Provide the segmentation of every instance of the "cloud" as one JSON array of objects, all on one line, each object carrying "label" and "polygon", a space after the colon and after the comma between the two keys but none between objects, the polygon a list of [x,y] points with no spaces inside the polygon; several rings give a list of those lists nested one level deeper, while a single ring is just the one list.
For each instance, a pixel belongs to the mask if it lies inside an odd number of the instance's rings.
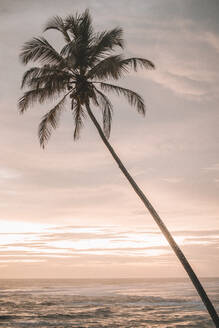
[{"label": "cloud", "polygon": [[0,179],[15,179],[20,177],[20,173],[18,171],[12,170],[5,168],[0,168]]},{"label": "cloud", "polygon": [[207,43],[208,42],[218,53],[219,51],[219,36],[217,34],[210,32],[206,32],[206,35],[205,33],[204,37]]},{"label": "cloud", "polygon": [[211,171],[219,171],[219,164],[217,163],[213,164],[211,166],[203,168],[204,170]]},{"label": "cloud", "polygon": [[[22,233],[13,234],[5,233],[1,234],[1,246],[0,262],[11,264],[20,262],[29,263],[54,261],[58,266],[61,259],[68,266],[68,260],[83,266],[84,261],[90,265],[107,265],[111,260],[114,263],[125,263],[129,265],[136,263],[141,264],[141,257],[143,263],[147,264],[149,258],[150,262],[162,265],[171,263],[173,256],[172,250],[160,232],[144,231],[140,228],[132,230],[126,230],[115,226],[101,227],[66,226],[48,228],[43,232],[22,234]],[[195,260],[197,256],[200,257],[198,250],[202,250],[203,254],[211,250],[212,260],[217,253],[212,249],[219,246],[219,231],[211,230],[207,231],[177,231],[173,233],[177,241],[186,251],[188,256]],[[201,257],[202,262],[208,261],[210,258]],[[58,233],[54,232],[56,229],[60,229]],[[88,233],[89,229],[94,232]]]},{"label": "cloud", "polygon": [[172,177],[174,178],[163,178],[163,180],[169,183],[171,183],[175,184],[176,183],[180,183],[182,180],[182,178],[176,178]]}]

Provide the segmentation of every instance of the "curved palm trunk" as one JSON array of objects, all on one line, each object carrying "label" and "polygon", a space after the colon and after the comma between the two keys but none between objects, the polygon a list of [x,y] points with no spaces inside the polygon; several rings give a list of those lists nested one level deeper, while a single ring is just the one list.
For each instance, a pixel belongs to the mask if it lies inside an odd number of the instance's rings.
[{"label": "curved palm trunk", "polygon": [[219,318],[215,309],[213,305],[207,295],[199,280],[193,270],[183,253],[162,221],[158,214],[144,194],[138,186],[125,167],[106,138],[100,126],[92,112],[88,104],[87,103],[86,108],[88,113],[92,121],[97,129],[100,136],[102,140],[110,152],[112,156],[127,179],[130,183],[132,187],[144,204],[152,216],[162,232],[170,245],[186,271],[194,285],[196,289],[207,309],[216,327],[219,328]]}]

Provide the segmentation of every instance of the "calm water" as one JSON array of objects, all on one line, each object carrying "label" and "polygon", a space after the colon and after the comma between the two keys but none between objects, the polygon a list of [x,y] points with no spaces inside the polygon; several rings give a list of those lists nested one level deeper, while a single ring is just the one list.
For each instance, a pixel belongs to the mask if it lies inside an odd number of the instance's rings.
[{"label": "calm water", "polygon": [[[193,327],[202,328],[213,327],[205,310],[189,281],[181,279],[148,279],[136,280],[132,279],[118,280],[0,280],[0,288],[1,292],[0,303],[0,327],[26,327],[30,328],[35,327],[57,327],[61,328],[84,327],[93,327],[97,328],[104,327],[134,327],[132,328],[145,327],[152,328]],[[215,305],[219,311],[219,279],[203,279],[202,281]]]}]

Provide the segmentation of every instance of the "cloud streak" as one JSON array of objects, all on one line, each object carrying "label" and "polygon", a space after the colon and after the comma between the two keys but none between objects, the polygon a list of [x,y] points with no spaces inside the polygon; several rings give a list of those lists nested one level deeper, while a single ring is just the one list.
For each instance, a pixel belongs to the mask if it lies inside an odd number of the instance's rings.
[{"label": "cloud streak", "polygon": [[[103,228],[93,226],[89,228],[73,226],[71,227],[67,226],[59,227],[48,228],[44,231],[36,233],[30,232],[25,234],[19,233],[2,233],[0,247],[1,251],[0,256],[0,262],[8,264],[7,268],[16,263],[42,263],[47,264],[56,261],[56,266],[69,266],[73,260],[75,264],[83,267],[85,259],[89,266],[99,266],[108,265],[109,261],[116,263],[123,263],[127,265],[132,265],[135,263],[146,265],[150,265],[156,261],[156,265],[164,265],[169,266],[173,260],[173,254],[164,238],[160,233],[152,231],[144,231],[140,228],[133,231],[119,229],[115,226]],[[204,263],[208,263],[209,258],[200,256],[200,249],[203,254],[211,251],[211,260],[216,258],[215,248],[219,248],[219,231],[177,231],[172,233],[180,245],[184,248],[188,255],[194,262],[198,259]],[[59,232],[55,232],[58,228]]]}]

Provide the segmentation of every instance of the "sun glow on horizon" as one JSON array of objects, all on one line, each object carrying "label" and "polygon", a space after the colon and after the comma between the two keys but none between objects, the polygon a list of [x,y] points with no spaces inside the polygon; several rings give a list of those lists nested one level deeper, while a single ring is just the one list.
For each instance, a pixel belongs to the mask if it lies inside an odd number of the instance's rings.
[{"label": "sun glow on horizon", "polygon": [[[11,225],[4,221],[0,221],[2,226],[0,244],[1,251],[0,258],[0,262],[13,263],[17,260],[21,262],[37,262],[46,261],[50,258],[56,259],[65,258],[82,258],[85,256],[108,256],[132,258],[137,257],[159,257],[165,255],[171,254],[172,252],[165,238],[161,233],[139,229],[134,230],[133,232],[127,231],[115,226],[99,227],[63,226],[63,227],[51,225],[29,223],[16,221]],[[190,232],[190,235],[184,233],[175,235],[176,242],[180,245],[210,245],[214,240],[219,238],[218,233],[212,233],[207,239]]]},{"label": "sun glow on horizon", "polygon": [[39,233],[44,231],[48,228],[50,228],[53,226],[48,224],[37,223],[22,221],[10,221],[0,220],[0,228],[1,226],[0,233],[3,234],[13,234],[26,233]]}]

